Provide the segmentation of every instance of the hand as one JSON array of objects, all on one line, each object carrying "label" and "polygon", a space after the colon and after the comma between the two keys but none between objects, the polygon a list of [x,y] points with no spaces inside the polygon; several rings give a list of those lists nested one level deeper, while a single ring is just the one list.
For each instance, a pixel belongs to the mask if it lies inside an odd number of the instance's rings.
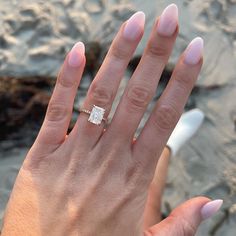
[{"label": "hand", "polygon": [[[73,130],[66,136],[73,109],[73,103],[85,64],[84,47],[82,43],[77,43],[67,56],[59,74],[55,88],[49,104],[45,119],[36,141],[30,150],[17,177],[6,211],[2,236],[20,235],[69,235],[118,235],[193,235],[205,215],[209,216],[212,212],[203,208],[210,200],[202,197],[191,200],[178,208],[165,220],[151,228],[147,227],[151,223],[146,219],[145,209],[152,207],[153,184],[149,187],[154,175],[156,165],[164,147],[183,110],[185,104],[201,69],[203,44],[201,39],[195,39],[179,59],[171,79],[136,142],[132,142],[134,134],[145,111],[155,92],[161,74],[168,60],[178,33],[177,9],[175,5],[171,5],[156,22],[140,63],[129,82],[114,116],[105,133],[104,122],[99,126],[89,123],[87,114],[81,113]],[[121,26],[101,67],[90,87],[84,105],[85,109],[91,110],[93,104],[106,109],[105,117],[107,117],[123,74],[143,34],[144,26],[144,13],[138,12]]]}]

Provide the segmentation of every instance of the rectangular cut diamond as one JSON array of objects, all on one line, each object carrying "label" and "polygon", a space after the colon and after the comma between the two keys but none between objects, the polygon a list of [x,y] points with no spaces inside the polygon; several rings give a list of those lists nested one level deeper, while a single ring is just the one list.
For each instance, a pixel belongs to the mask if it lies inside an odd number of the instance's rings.
[{"label": "rectangular cut diamond", "polygon": [[105,109],[99,107],[94,105],[89,117],[88,120],[90,122],[97,125],[101,124],[105,111]]}]

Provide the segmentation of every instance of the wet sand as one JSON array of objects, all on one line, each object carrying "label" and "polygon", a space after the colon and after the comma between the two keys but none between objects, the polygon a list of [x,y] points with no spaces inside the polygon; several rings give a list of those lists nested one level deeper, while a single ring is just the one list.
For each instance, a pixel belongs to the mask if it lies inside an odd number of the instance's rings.
[{"label": "wet sand", "polygon": [[[122,0],[87,0],[75,1],[71,0],[31,1],[24,0],[18,1],[11,0],[7,1],[0,0],[0,77],[7,76],[21,77],[38,76],[55,77],[66,54],[75,42],[81,40],[87,45],[92,41],[99,42],[100,51],[98,60],[94,62],[92,57],[90,66],[95,64],[95,69],[99,64],[120,24],[137,10],[142,10],[146,13],[147,21],[145,36],[135,54],[137,56],[141,55],[151,28],[156,17],[168,3],[174,2],[180,7],[180,34],[170,61],[170,67],[176,63],[178,57],[190,40],[199,35],[205,39],[205,59],[203,71],[197,83],[198,89],[192,94],[189,106],[197,107],[203,110],[207,116],[201,129],[197,134],[171,161],[168,181],[163,204],[163,210],[166,214],[178,204],[193,196],[200,195],[206,195],[213,198],[224,198],[224,204],[220,213],[212,219],[207,221],[200,227],[198,235],[232,236],[236,235],[236,132],[236,104],[235,100],[236,88],[236,0],[209,0],[203,1],[191,0],[161,1],[141,0],[130,1]],[[20,134],[14,134],[0,142],[0,218],[2,219],[4,209],[18,171],[28,149],[34,138],[31,132],[26,132],[23,139],[18,138]],[[77,98],[76,106],[82,102],[92,77],[92,73],[88,73],[83,80]],[[128,71],[122,84],[118,99],[130,74]],[[145,117],[151,112],[151,105]],[[89,66],[88,71],[93,70]]]}]

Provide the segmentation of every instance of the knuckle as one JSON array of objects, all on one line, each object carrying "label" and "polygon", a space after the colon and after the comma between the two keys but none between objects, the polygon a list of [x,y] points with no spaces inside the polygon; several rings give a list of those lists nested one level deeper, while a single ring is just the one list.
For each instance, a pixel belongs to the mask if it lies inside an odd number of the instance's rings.
[{"label": "knuckle", "polygon": [[196,232],[197,228],[192,224],[186,218],[177,216],[175,214],[171,214],[168,218],[173,224],[177,224],[176,225],[175,231],[176,235],[183,236],[194,236]]},{"label": "knuckle", "polygon": [[69,76],[65,73],[61,72],[63,73],[59,73],[58,78],[58,80],[59,84],[60,84],[64,87],[69,88],[74,86],[75,84],[75,80]]},{"label": "knuckle", "polygon": [[90,101],[92,101],[92,103],[98,105],[98,106],[102,106],[106,107],[111,103],[113,96],[113,95],[112,91],[109,91],[108,88],[106,88],[102,86],[97,84],[98,83],[94,81],[91,86],[90,88],[89,97]]},{"label": "knuckle", "polygon": [[126,52],[123,48],[116,46],[118,45],[114,45],[111,49],[111,54],[109,55],[113,57],[117,60],[123,60],[127,58],[127,50]]},{"label": "knuckle", "polygon": [[148,104],[151,99],[153,93],[150,88],[145,87],[145,86],[136,85],[129,87],[127,94],[128,106],[132,111],[143,110]]},{"label": "knuckle", "polygon": [[53,121],[59,121],[63,119],[65,118],[63,117],[66,117],[68,113],[68,109],[66,105],[65,104],[61,104],[52,102],[50,102],[48,106],[46,118],[48,119],[46,120]]},{"label": "knuckle", "polygon": [[154,117],[153,121],[157,128],[163,130],[169,130],[173,129],[177,122],[180,115],[178,111],[171,105],[161,105],[159,108],[154,111]]},{"label": "knuckle", "polygon": [[185,90],[191,88],[193,85],[193,79],[191,75],[191,73],[185,73],[188,71],[180,70],[176,70],[178,71],[174,72],[174,76],[175,80],[179,85],[181,87],[185,89]]},{"label": "knuckle", "polygon": [[168,58],[169,51],[168,50],[164,45],[160,44],[149,44],[148,46],[147,53],[149,56],[154,57],[161,58],[165,60]]}]

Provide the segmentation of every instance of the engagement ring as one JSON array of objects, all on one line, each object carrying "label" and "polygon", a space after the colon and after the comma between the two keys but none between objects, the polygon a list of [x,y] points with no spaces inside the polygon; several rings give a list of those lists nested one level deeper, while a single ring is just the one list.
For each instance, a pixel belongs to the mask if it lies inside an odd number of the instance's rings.
[{"label": "engagement ring", "polygon": [[99,107],[95,105],[93,105],[93,107],[91,111],[86,109],[79,109],[79,111],[90,115],[88,119],[88,121],[96,125],[100,125],[102,122],[103,120],[106,124],[108,119],[104,118],[105,110],[104,108]]}]

